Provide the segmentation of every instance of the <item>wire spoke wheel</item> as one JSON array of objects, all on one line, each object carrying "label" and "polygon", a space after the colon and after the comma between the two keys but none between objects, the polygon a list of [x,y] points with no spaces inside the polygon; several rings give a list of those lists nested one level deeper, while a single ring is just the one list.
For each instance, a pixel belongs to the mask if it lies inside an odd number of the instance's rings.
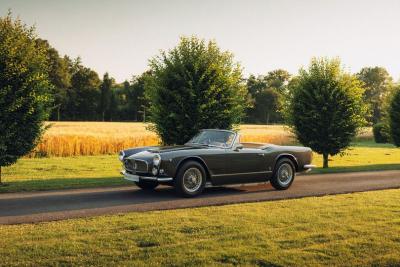
[{"label": "wire spoke wheel", "polygon": [[287,185],[292,181],[293,177],[293,170],[290,164],[286,163],[284,163],[279,167],[278,171],[277,176],[279,182],[282,186],[286,186]]},{"label": "wire spoke wheel", "polygon": [[201,171],[198,169],[193,167],[186,170],[183,176],[183,185],[185,189],[186,190],[191,193],[196,192],[201,187],[203,178],[202,175]]}]

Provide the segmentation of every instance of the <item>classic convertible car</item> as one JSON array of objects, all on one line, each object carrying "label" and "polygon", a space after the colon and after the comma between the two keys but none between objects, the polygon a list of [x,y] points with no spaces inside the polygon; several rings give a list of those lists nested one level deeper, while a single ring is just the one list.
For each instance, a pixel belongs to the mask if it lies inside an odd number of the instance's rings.
[{"label": "classic convertible car", "polygon": [[138,187],[147,190],[155,189],[159,184],[172,185],[180,196],[189,197],[196,196],[202,192],[206,185],[215,186],[229,184],[260,183],[270,181],[273,187],[279,190],[288,189],[294,180],[296,172],[307,171],[311,169],[312,153],[310,148],[294,146],[280,146],[271,144],[251,143],[240,143],[240,137],[238,133],[227,130],[208,129],[202,130],[184,145],[176,146],[144,147],[124,150],[120,152],[119,158],[123,164],[122,173],[125,179],[136,183]]}]

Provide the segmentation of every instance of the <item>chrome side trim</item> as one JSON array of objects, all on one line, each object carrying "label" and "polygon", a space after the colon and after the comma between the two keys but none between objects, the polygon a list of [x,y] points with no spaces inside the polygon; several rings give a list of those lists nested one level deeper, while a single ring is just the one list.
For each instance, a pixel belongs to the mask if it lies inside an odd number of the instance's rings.
[{"label": "chrome side trim", "polygon": [[130,174],[123,170],[123,171],[120,172],[124,177],[125,180],[136,182],[139,182],[139,180],[148,180],[160,182],[166,182],[171,181],[174,179],[171,177],[152,177],[136,175]]},{"label": "chrome side trim", "polygon": [[251,172],[239,173],[225,174],[221,174],[211,175],[214,177],[225,176],[238,175],[253,174],[263,174],[272,173],[272,171],[262,171],[260,172]]}]

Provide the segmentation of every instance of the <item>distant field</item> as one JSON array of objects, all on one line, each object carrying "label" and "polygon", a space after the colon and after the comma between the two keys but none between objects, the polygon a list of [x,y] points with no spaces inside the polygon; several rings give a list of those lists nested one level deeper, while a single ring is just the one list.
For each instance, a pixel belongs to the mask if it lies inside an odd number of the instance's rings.
[{"label": "distant field", "polygon": [[[153,145],[157,145],[159,140],[156,134],[146,129],[147,124],[141,123],[99,122],[49,122],[50,127],[47,131],[42,141],[30,156],[60,156],[64,157],[69,156],[92,155],[115,154],[124,148]],[[242,141],[248,141],[279,144],[292,144],[296,142],[289,130],[285,127],[281,125],[245,125],[240,126]],[[372,138],[371,129],[366,129],[357,137],[364,140]]]},{"label": "distant field", "polygon": [[400,266],[400,189],[341,195],[223,206],[136,213],[44,223],[7,226],[0,226],[0,266],[221,266]]}]

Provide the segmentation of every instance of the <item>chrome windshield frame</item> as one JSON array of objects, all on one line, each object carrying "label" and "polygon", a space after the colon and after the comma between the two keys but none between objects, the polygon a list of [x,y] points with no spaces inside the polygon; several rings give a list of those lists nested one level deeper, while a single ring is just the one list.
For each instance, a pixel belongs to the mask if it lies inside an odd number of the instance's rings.
[{"label": "chrome windshield frame", "polygon": [[234,136],[233,141],[232,141],[230,146],[228,147],[218,146],[214,145],[210,145],[198,143],[192,143],[188,142],[184,144],[186,145],[188,145],[192,144],[197,145],[201,145],[211,147],[213,147],[225,149],[232,149],[236,143],[237,139],[237,138],[239,135],[237,132],[229,130],[221,129],[201,129],[199,132],[199,133],[205,131],[213,131],[228,132],[234,134]]}]

